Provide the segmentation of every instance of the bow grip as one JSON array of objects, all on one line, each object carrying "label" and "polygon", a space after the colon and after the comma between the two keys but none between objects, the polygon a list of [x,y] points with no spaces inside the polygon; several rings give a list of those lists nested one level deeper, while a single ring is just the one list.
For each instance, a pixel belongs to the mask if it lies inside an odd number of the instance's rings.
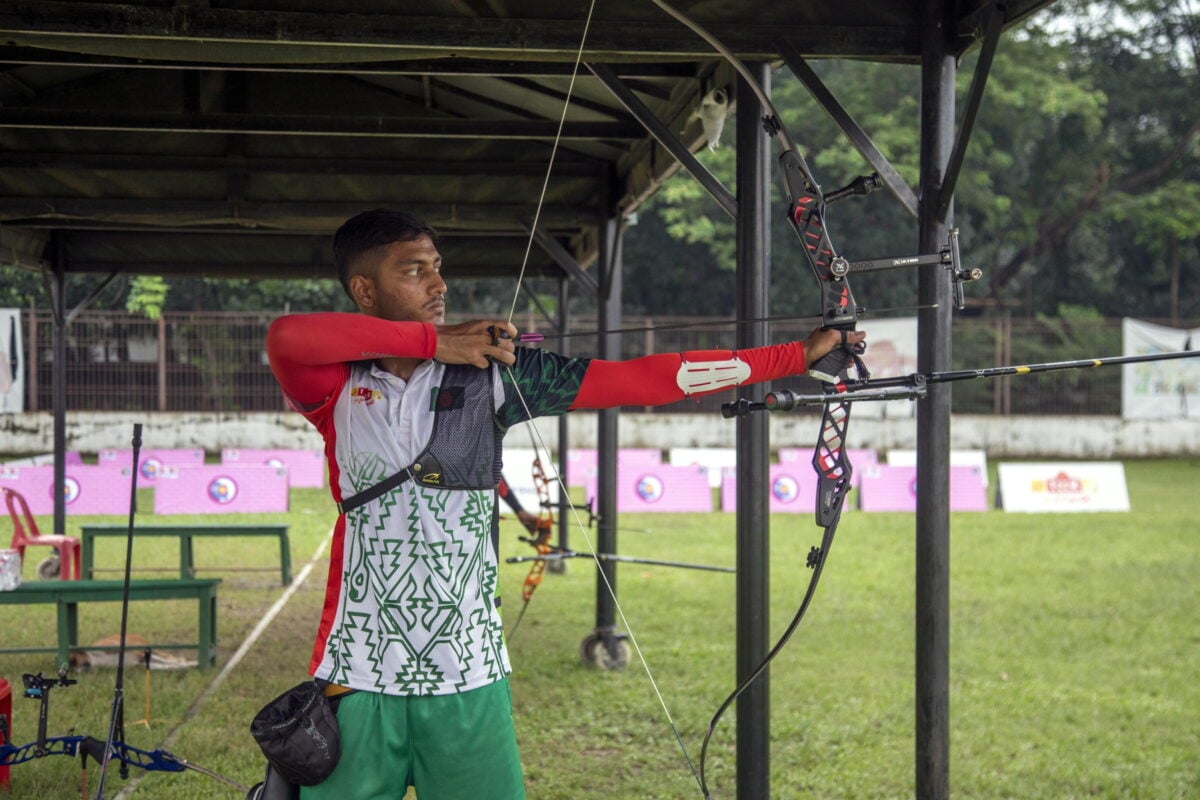
[{"label": "bow grip", "polygon": [[865,352],[865,343],[860,342],[852,345],[846,343],[846,333],[848,329],[841,328],[842,343],[816,361],[809,365],[808,370],[809,375],[825,383],[838,383],[845,371],[852,358]]}]

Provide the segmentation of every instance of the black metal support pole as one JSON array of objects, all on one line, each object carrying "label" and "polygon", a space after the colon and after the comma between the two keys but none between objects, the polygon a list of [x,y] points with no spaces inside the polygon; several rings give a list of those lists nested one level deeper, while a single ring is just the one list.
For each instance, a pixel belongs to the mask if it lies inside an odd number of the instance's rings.
[{"label": "black metal support pole", "polygon": [[[739,419],[736,426],[737,488],[736,538],[737,546],[736,610],[737,620],[736,678],[740,684],[761,663],[769,647],[769,551],[768,482],[769,421],[766,414]],[[752,91],[739,79],[737,111],[737,232],[736,315],[738,319],[761,319],[769,314],[767,295],[770,254],[770,144],[760,128],[762,111]],[[770,797],[770,700],[769,673],[764,673],[737,700],[737,800],[757,800]],[[767,344],[767,322],[739,323],[736,340],[740,349]],[[750,64],[764,90],[770,92],[770,71],[765,64]],[[763,387],[757,386],[738,390],[761,392]]]},{"label": "black metal support pole", "polygon": [[[564,414],[557,418],[558,446],[558,457],[557,472],[560,477],[559,492],[565,486],[568,466],[568,453],[570,442],[568,415]],[[564,333],[568,332],[570,323],[569,302],[569,282],[565,277],[559,280],[558,291],[558,324],[560,332]],[[558,518],[558,546],[563,549],[569,549],[569,530],[574,523],[569,514],[559,512]],[[570,355],[570,338],[557,343],[557,352],[565,356]],[[565,572],[567,566],[563,563],[555,569]],[[564,502],[568,499],[562,496],[559,502]]]},{"label": "black metal support pole", "polygon": [[[54,469],[54,517],[53,528],[56,535],[66,534],[65,487],[65,466],[66,432],[65,426],[67,385],[66,352],[67,307],[66,300],[66,238],[64,233],[56,231],[51,235],[53,261],[52,294],[54,330],[53,336],[52,390]],[[59,569],[68,569],[64,563]]]},{"label": "black metal support pole", "polygon": [[[929,387],[927,398],[917,406],[917,464],[915,658],[915,796],[921,800],[948,800],[949,792],[949,468],[951,392],[949,383]],[[938,217],[939,198],[954,139],[955,84],[956,64],[947,44],[951,31],[948,22],[951,10],[949,0],[924,0],[922,5],[921,136],[919,218],[921,253],[945,240],[954,209],[950,203],[945,218]],[[931,373],[950,368],[952,288],[940,266],[930,265],[919,269],[918,370]]]},{"label": "black metal support pole", "polygon": [[[597,435],[598,516],[596,549],[601,552],[618,553],[616,493],[619,410],[614,408],[599,411]],[[598,258],[602,268],[601,285],[607,288],[607,293],[602,292],[599,302],[599,330],[604,331],[619,329],[621,322],[621,301],[622,291],[620,249],[617,238],[618,230],[615,220],[605,216],[601,221]],[[616,603],[601,579],[596,585],[596,630],[602,632],[615,630]],[[601,335],[598,344],[598,358],[616,360],[621,359],[621,338],[619,334]],[[598,568],[603,570],[613,594],[617,591],[617,567],[615,562],[602,562]],[[609,214],[607,203],[603,203],[604,214]]]},{"label": "black metal support pole", "polygon": [[[104,800],[107,774],[115,742],[124,742],[125,737],[123,700],[128,614],[134,534],[138,469],[137,465],[142,443],[142,423],[134,423],[131,443],[134,468],[131,472],[130,496],[123,584],[122,603],[116,677],[108,732],[102,756],[95,800]],[[128,763],[120,761],[119,773],[123,780],[128,778]]]}]

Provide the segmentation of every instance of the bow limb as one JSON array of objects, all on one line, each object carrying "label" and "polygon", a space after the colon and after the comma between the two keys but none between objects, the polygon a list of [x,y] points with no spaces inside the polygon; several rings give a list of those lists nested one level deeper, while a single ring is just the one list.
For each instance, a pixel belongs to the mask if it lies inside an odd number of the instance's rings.
[{"label": "bow limb", "polygon": [[[531,545],[539,556],[547,555],[555,550],[549,541],[553,533],[555,520],[553,514],[549,481],[542,466],[540,456],[535,456],[532,467],[532,477],[538,497],[539,511],[530,536],[520,538]],[[523,585],[522,592],[523,605],[513,626],[508,634],[510,638],[514,636],[520,625],[534,593],[541,583],[548,562],[542,558],[536,558],[532,563]],[[536,454],[539,452],[536,441],[531,434]]]}]

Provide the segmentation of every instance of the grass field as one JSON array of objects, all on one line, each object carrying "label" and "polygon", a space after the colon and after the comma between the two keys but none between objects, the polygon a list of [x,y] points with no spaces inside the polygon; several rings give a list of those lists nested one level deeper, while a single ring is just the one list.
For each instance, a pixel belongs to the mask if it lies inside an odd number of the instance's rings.
[{"label": "grass field", "polygon": [[[954,797],[1035,800],[1200,798],[1200,537],[1200,459],[1126,463],[1133,513],[1041,515],[953,514],[951,570],[951,790]],[[843,520],[820,589],[805,622],[770,671],[773,798],[911,798],[914,794],[914,521],[910,515],[848,513]],[[547,575],[511,645],[514,703],[530,798],[688,798],[700,795],[641,666],[606,673],[581,665],[578,646],[594,624],[595,570],[576,560],[564,575]],[[220,590],[219,668],[151,673],[148,716],[145,671],[132,668],[126,685],[128,740],[144,749],[160,746],[248,785],[260,779],[263,763],[247,729],[260,705],[304,678],[323,591],[324,559],[219,689],[197,701],[281,591],[272,539],[232,543],[198,541],[196,562],[224,580]],[[620,600],[693,760],[698,758],[704,728],[731,686],[734,654],[734,580],[732,575],[621,565]],[[621,533],[622,553],[732,566],[734,517],[715,515],[626,515],[622,524],[654,531]],[[808,579],[803,556],[820,535],[807,516],[772,518],[772,630],[790,620]],[[105,735],[115,671],[98,669],[76,675],[79,685],[53,690],[48,732]],[[297,572],[317,552],[334,518],[324,490],[295,490],[288,515],[244,515],[237,522],[288,522]],[[124,781],[112,772],[108,794],[167,800],[239,797],[239,793],[203,775],[157,773]],[[78,762],[59,756],[12,767],[12,800],[80,797]],[[178,641],[194,633],[194,604],[142,603],[130,607],[130,632]],[[0,655],[0,675],[15,683],[13,741],[28,742],[36,735],[37,704],[20,696],[21,673],[55,670],[52,655]],[[54,622],[49,608],[24,607],[0,621],[3,647],[49,642]],[[734,796],[734,713],[728,714],[709,749],[709,783],[718,797]],[[84,608],[80,633],[87,641],[118,631],[119,603]],[[135,565],[170,568],[178,564],[174,541],[145,541],[135,549]],[[527,565],[504,565],[501,574],[508,618],[514,618]],[[120,566],[124,542],[102,540],[97,565]],[[502,556],[525,554],[513,522],[504,522]],[[264,573],[219,572],[234,566],[263,565]],[[38,555],[25,566],[30,580]]]}]

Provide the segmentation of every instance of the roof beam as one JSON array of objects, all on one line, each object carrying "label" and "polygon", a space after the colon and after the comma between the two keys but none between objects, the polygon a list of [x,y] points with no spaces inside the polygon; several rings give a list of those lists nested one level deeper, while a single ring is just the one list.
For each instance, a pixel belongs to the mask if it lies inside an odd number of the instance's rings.
[{"label": "roof beam", "polygon": [[[316,61],[341,62],[403,58],[406,52],[424,59],[437,50],[467,57],[512,57],[516,52],[538,61],[573,61],[581,43],[581,19],[436,17],[393,14],[326,14],[286,11],[240,10],[181,4],[166,8],[114,3],[75,3],[52,0],[10,0],[0,12],[0,33],[5,41],[49,48],[119,54],[121,43],[162,58],[250,61]],[[772,41],[782,37],[795,42],[805,54],[838,56],[915,57],[919,51],[918,30],[887,26],[841,26],[794,24],[727,25],[710,15],[701,20],[709,27],[721,27],[726,46],[745,59],[766,60],[776,57]],[[634,25],[628,20],[593,19],[589,29],[584,59],[595,61],[641,61],[665,57],[713,59],[712,49],[691,31],[664,16],[660,19],[650,16]]]},{"label": "roof beam", "polygon": [[[353,117],[318,115],[294,115],[125,111],[88,111],[18,107],[0,108],[0,127],[57,130],[214,134],[303,135],[334,137],[358,136],[395,138],[554,139],[559,130],[558,120],[488,120],[394,117]],[[584,121],[564,123],[560,138],[567,140],[636,140],[644,134],[637,122]]]},{"label": "roof beam", "polygon": [[[531,78],[569,77],[574,71],[572,62],[547,62],[496,60],[451,57],[395,61],[297,64],[293,63],[230,63],[200,60],[153,60],[46,50],[33,47],[0,47],[0,65],[23,66],[70,66],[109,69],[125,69],[251,72],[285,74],[341,74],[391,76],[519,76]],[[658,62],[654,63],[623,63],[610,65],[614,72],[625,79],[687,78],[695,76],[695,68],[687,62]]]},{"label": "roof beam", "polygon": [[[471,159],[457,160],[421,160],[344,158],[332,155],[324,157],[302,158],[243,156],[187,156],[140,154],[8,151],[0,152],[0,168],[33,169],[173,172],[222,172],[234,169],[261,174],[292,174],[446,176],[481,175],[543,177],[547,171],[544,161],[533,162]],[[561,153],[555,162],[552,179],[567,177],[595,177],[601,168],[598,164],[564,158]]]},{"label": "roof beam", "polygon": [[[18,197],[0,197],[0,220],[25,227],[49,227],[68,230],[78,221],[99,221],[168,226],[227,226],[237,228],[263,227],[317,233],[333,231],[349,217],[371,206],[390,202],[386,199],[365,199],[359,202],[248,202],[232,203],[224,200]],[[525,231],[519,220],[531,218],[537,213],[536,203],[413,203],[405,208],[445,232],[464,230],[501,231]],[[592,212],[585,208],[574,211],[551,203],[541,209],[539,220],[548,230],[571,232],[593,222]]]}]

